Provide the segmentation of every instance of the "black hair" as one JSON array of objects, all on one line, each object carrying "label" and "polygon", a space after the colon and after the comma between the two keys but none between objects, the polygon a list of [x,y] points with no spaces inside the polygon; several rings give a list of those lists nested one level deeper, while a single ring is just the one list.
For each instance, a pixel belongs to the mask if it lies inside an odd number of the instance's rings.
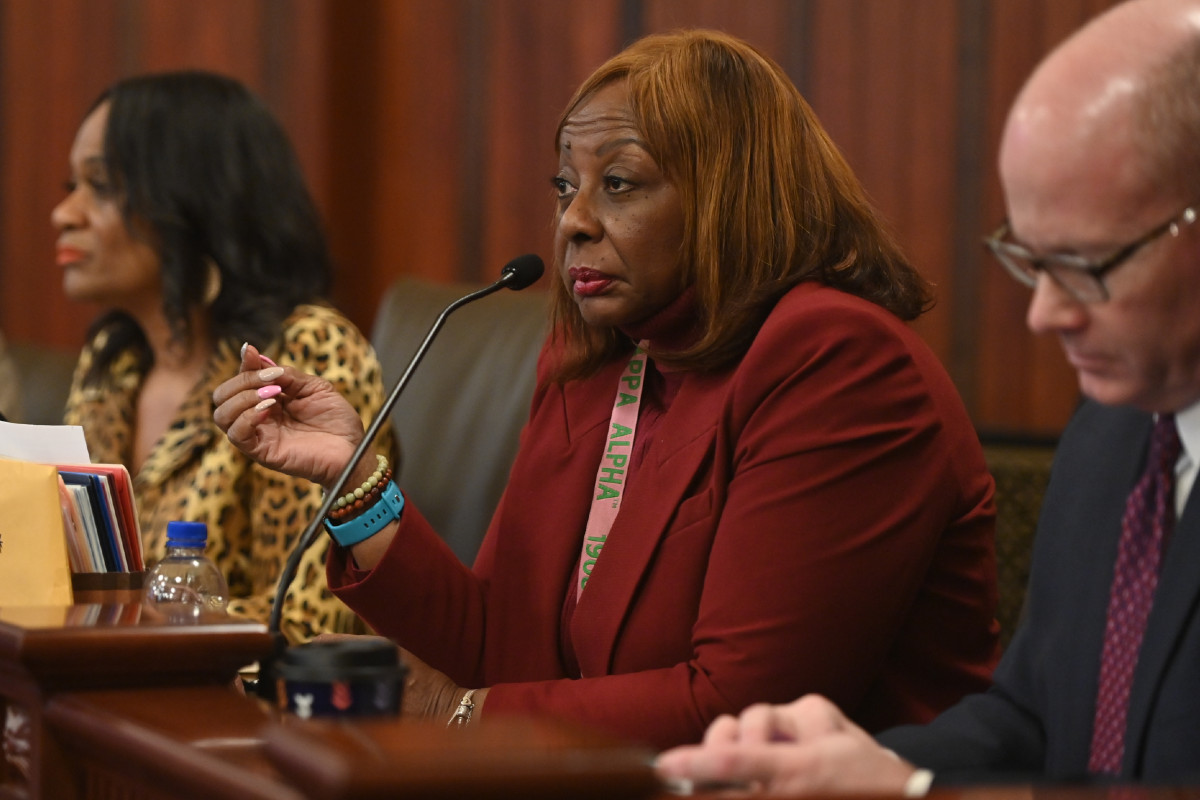
[{"label": "black hair", "polygon": [[[195,345],[192,316],[197,309],[204,308],[213,341],[252,342],[262,346],[276,338],[285,319],[299,303],[318,301],[328,293],[332,271],[323,227],[288,138],[274,116],[245,86],[231,78],[203,71],[181,71],[137,76],[119,81],[102,93],[88,112],[109,104],[104,140],[105,166],[122,205],[123,217],[132,234],[147,237],[161,259],[164,311],[174,338],[187,346]],[[108,329],[107,343],[99,350],[84,383],[101,382],[114,356],[132,346],[146,369],[153,361],[144,333],[129,314],[113,310],[94,322],[91,333]],[[220,270],[221,290],[209,306],[204,297],[212,263]]]}]

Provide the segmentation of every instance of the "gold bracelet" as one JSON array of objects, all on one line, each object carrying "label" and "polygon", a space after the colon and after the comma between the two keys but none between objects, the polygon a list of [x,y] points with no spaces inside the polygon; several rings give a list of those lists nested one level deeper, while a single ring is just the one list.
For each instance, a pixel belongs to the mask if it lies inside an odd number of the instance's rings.
[{"label": "gold bracelet", "polygon": [[471,719],[474,708],[473,696],[476,690],[472,689],[467,691],[464,695],[455,711],[447,723],[447,727],[458,727],[467,725]]}]

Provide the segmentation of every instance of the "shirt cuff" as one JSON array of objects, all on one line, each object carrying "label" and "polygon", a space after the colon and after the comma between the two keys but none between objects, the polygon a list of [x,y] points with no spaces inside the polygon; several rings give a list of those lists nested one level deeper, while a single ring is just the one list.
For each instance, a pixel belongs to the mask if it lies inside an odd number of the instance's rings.
[{"label": "shirt cuff", "polygon": [[906,798],[923,798],[928,793],[934,778],[934,774],[929,769],[917,769],[910,775],[905,784],[902,795]]}]

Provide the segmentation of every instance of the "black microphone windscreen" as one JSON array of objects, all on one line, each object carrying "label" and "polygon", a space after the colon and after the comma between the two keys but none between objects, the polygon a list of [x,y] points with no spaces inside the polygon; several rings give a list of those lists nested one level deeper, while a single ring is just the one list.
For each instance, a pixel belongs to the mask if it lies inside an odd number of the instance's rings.
[{"label": "black microphone windscreen", "polygon": [[536,254],[531,253],[519,256],[513,259],[502,268],[502,275],[506,286],[513,290],[522,290],[535,282],[542,276],[544,269],[543,260]]}]

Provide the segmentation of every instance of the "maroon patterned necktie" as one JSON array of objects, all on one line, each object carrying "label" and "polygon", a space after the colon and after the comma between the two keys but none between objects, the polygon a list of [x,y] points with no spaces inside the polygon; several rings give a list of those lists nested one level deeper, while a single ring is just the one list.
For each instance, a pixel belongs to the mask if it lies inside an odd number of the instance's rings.
[{"label": "maroon patterned necktie", "polygon": [[1127,499],[1108,606],[1088,771],[1094,774],[1119,775],[1124,754],[1127,713],[1132,680],[1157,585],[1161,556],[1174,524],[1174,468],[1182,450],[1173,414],[1161,414],[1153,429],[1145,471]]}]

